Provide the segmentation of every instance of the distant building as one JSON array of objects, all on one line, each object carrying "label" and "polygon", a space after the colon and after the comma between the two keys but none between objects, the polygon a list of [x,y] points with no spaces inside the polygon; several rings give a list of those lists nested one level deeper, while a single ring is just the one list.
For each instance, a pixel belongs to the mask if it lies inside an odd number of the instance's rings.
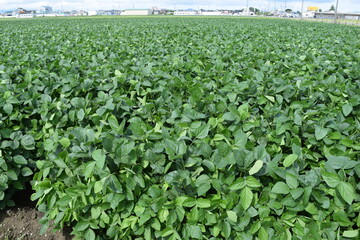
[{"label": "distant building", "polygon": [[201,10],[200,15],[207,16],[218,16],[222,15],[222,12],[220,11],[202,11]]},{"label": "distant building", "polygon": [[32,13],[28,14],[28,13],[24,14],[19,14],[15,17],[20,18],[33,18],[34,16],[34,14]]},{"label": "distant building", "polygon": [[315,16],[315,12],[303,12],[302,15],[303,18],[314,18]]},{"label": "distant building", "polygon": [[[360,20],[360,13],[337,13],[337,19],[355,20]],[[316,12],[314,15],[315,18],[324,19],[334,19],[335,17],[335,13],[333,12]]]},{"label": "distant building", "polygon": [[184,10],[186,11],[178,10],[180,11],[176,11],[175,10],[174,15],[183,16],[198,15],[198,11],[190,10]]},{"label": "distant building", "polygon": [[89,11],[88,12],[88,16],[93,16],[97,15],[97,11],[91,11],[93,10]]},{"label": "distant building", "polygon": [[152,15],[153,11],[150,9],[127,9],[123,11],[121,15]]}]

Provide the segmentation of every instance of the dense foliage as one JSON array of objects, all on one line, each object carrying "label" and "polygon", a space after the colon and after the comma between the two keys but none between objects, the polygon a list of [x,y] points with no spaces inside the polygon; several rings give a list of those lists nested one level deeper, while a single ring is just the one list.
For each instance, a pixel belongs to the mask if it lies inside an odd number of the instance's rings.
[{"label": "dense foliage", "polygon": [[38,202],[38,209],[46,213],[42,223],[45,229],[53,219],[57,229],[70,224],[78,238],[93,239],[324,239],[358,238],[360,223],[360,172],[359,155],[360,121],[360,28],[294,21],[229,18],[119,18],[115,19],[60,19],[0,21],[0,135],[0,207],[4,207],[15,188],[20,190],[32,175],[33,199]]}]

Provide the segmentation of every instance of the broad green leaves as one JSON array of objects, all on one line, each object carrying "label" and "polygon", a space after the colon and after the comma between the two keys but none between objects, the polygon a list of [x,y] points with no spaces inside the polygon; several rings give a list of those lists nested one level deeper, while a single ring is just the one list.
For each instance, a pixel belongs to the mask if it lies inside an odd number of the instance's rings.
[{"label": "broad green leaves", "polygon": [[[32,198],[45,213],[44,228],[53,222],[57,230],[66,225],[74,225],[73,232],[80,239],[267,239],[314,239],[357,238],[360,219],[358,212],[360,167],[358,153],[359,112],[358,81],[358,43],[359,29],[305,22],[231,18],[182,18],[153,18],[39,19],[35,21],[5,21],[1,26],[0,83],[0,209],[11,204],[11,193],[21,189],[32,178],[34,193]],[[40,28],[45,34],[33,35]]]}]

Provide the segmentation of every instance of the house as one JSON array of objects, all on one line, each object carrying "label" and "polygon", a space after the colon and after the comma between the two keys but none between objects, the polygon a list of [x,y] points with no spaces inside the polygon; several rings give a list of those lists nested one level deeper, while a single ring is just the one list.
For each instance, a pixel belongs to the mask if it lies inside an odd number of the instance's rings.
[{"label": "house", "polygon": [[185,16],[198,15],[198,11],[190,10],[178,10],[180,11],[176,11],[175,10],[174,15],[181,16]]},{"label": "house", "polygon": [[[360,14],[358,13],[337,13],[337,17],[338,19],[355,20],[360,20]],[[335,13],[333,12],[316,12],[314,17],[320,19],[334,19],[335,17]]]},{"label": "house", "polygon": [[123,11],[121,15],[152,15],[153,11],[150,9],[127,9]]},{"label": "house", "polygon": [[27,13],[23,14],[19,14],[15,17],[20,18],[33,18],[34,16],[34,14],[32,13]]}]

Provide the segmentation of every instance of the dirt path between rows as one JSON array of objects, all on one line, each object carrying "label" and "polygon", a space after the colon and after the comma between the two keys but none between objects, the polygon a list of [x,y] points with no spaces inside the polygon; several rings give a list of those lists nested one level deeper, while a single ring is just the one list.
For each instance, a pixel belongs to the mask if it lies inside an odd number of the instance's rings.
[{"label": "dirt path between rows", "polygon": [[15,202],[16,207],[7,208],[3,210],[0,210],[0,240],[72,240],[71,229],[68,228],[61,231],[53,232],[49,229],[45,234],[41,235],[40,234],[41,225],[39,221],[43,216],[43,214],[35,209],[35,202],[30,201],[30,195],[34,192],[32,192],[28,186],[28,189],[17,193],[12,197]]},{"label": "dirt path between rows", "polygon": [[0,239],[3,240],[61,240],[71,240],[70,230],[60,231],[54,233],[48,230],[44,235],[40,235],[41,224],[39,222],[43,214],[39,212],[33,208],[25,207],[20,208],[11,208],[0,211]]}]

